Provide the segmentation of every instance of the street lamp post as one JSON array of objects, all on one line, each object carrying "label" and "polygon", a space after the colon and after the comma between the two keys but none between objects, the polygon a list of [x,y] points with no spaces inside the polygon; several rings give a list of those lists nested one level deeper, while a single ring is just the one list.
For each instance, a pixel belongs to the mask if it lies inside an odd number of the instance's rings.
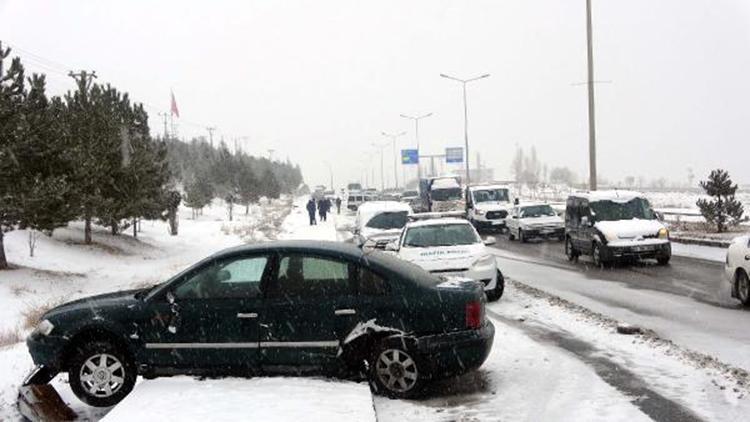
[{"label": "street lamp post", "polygon": [[453,80],[461,83],[463,90],[464,117],[465,157],[466,179],[466,184],[470,183],[469,147],[468,138],[468,119],[467,96],[466,85],[470,82],[489,77],[491,74],[486,74],[470,79],[461,79],[444,74],[440,74],[441,77]]},{"label": "street lamp post", "polygon": [[333,178],[333,174],[332,167],[330,162],[326,161],[325,163],[327,166],[329,170],[330,182],[330,190],[334,190],[335,191],[333,184],[334,184]]},{"label": "street lamp post", "polygon": [[396,140],[397,138],[406,134],[406,132],[402,132],[395,134],[390,134],[383,131],[382,134],[384,136],[391,139],[393,147],[394,161],[394,178],[395,188],[398,189],[397,171],[398,165],[398,156],[396,146]]},{"label": "street lamp post", "polygon": [[381,144],[376,143],[372,143],[372,146],[379,149],[380,150],[381,172],[381,192],[385,190],[384,173],[384,158],[383,149],[388,145],[387,143]]},{"label": "street lamp post", "polygon": [[[412,116],[404,114],[399,115],[403,118],[409,119],[415,121],[415,137],[417,152],[418,157],[420,152],[419,129],[419,120],[429,117],[433,115],[431,112],[426,114],[418,116]],[[417,171],[418,169],[417,176],[419,180],[421,177],[421,164],[418,158],[417,167]]]}]

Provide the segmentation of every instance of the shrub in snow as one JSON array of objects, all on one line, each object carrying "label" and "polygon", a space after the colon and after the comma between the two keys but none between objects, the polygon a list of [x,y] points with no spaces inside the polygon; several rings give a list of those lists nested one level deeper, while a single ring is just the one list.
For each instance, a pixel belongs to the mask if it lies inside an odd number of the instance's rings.
[{"label": "shrub in snow", "polygon": [[708,223],[716,226],[719,233],[724,232],[728,226],[732,226],[738,224],[742,219],[744,211],[742,204],[735,198],[735,194],[738,188],[737,184],[733,184],[728,172],[721,169],[717,169],[712,171],[706,181],[701,181],[700,185],[713,200],[699,199],[696,203],[702,215]]}]

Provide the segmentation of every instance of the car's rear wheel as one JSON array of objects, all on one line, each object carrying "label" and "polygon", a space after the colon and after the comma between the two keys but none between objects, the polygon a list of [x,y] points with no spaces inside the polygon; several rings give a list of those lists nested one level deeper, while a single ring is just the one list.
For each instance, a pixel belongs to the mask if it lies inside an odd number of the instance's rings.
[{"label": "car's rear wheel", "polygon": [[525,243],[526,242],[526,238],[524,234],[522,229],[519,228],[518,231],[518,238],[521,243]]},{"label": "car's rear wheel", "polygon": [[514,235],[512,230],[508,229],[508,237],[510,241],[515,240],[515,235]]},{"label": "car's rear wheel", "polygon": [[410,349],[406,347],[406,343],[397,339],[388,339],[382,343],[370,361],[370,378],[374,388],[377,393],[393,398],[413,398],[421,392],[425,376],[422,372],[416,356]]},{"label": "car's rear wheel", "polygon": [[671,257],[670,255],[667,255],[663,256],[657,257],[657,262],[658,264],[663,266],[668,264],[670,261]]},{"label": "car's rear wheel", "polygon": [[747,274],[743,271],[739,271],[736,277],[735,286],[737,296],[744,306],[750,306],[750,279]]},{"label": "car's rear wheel", "polygon": [[110,341],[103,340],[85,343],[78,346],[70,360],[68,371],[71,389],[80,400],[92,406],[99,407],[109,407],[121,401],[132,389],[136,380],[137,373],[135,365],[131,357]]},{"label": "car's rear wheel", "polygon": [[578,251],[576,251],[572,243],[572,241],[570,237],[566,237],[565,242],[565,253],[568,260],[572,262],[577,261],[579,255]]},{"label": "car's rear wheel", "polygon": [[504,292],[504,288],[505,284],[504,278],[501,272],[498,269],[497,274],[497,280],[495,288],[491,290],[486,292],[488,301],[493,302],[499,300],[502,296]]}]

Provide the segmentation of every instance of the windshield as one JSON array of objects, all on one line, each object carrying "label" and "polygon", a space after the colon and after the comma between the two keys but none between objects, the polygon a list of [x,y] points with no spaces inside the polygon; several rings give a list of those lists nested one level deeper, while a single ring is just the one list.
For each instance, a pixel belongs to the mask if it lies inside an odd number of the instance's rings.
[{"label": "windshield", "polygon": [[556,214],[552,207],[548,205],[538,205],[534,206],[522,207],[519,214],[520,218],[535,218],[545,216],[555,216]]},{"label": "windshield", "polygon": [[475,231],[469,224],[445,224],[443,225],[434,225],[415,227],[409,228],[405,235],[404,246],[413,247],[431,247],[461,245],[468,245],[481,242]]},{"label": "windshield", "polygon": [[458,200],[462,199],[462,192],[460,188],[452,188],[448,189],[434,189],[430,191],[430,196],[433,201],[443,201]]},{"label": "windshield", "polygon": [[376,215],[367,222],[366,227],[386,230],[403,228],[408,220],[408,211],[400,211],[398,212],[386,212]]},{"label": "windshield", "polygon": [[603,200],[591,202],[590,205],[594,221],[611,221],[637,219],[652,220],[657,218],[648,201],[643,198],[635,198],[626,202],[618,202],[607,200]]},{"label": "windshield", "polygon": [[509,202],[509,196],[508,189],[483,189],[481,190],[476,190],[472,192],[474,201],[477,203],[488,202]]}]

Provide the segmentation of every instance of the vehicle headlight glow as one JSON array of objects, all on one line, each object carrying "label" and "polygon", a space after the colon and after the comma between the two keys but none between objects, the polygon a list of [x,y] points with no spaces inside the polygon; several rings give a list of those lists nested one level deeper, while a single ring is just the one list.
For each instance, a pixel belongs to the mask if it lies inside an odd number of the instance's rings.
[{"label": "vehicle headlight glow", "polygon": [[669,233],[667,229],[665,228],[661,228],[658,232],[658,238],[661,239],[668,239],[669,237]]},{"label": "vehicle headlight glow", "polygon": [[485,266],[489,266],[495,263],[495,257],[492,255],[485,255],[476,260],[472,265],[472,267]]},{"label": "vehicle headlight glow", "polygon": [[54,330],[54,325],[50,321],[45,319],[40,322],[32,332],[32,336],[47,336]]},{"label": "vehicle headlight glow", "polygon": [[476,210],[476,214],[479,215],[483,215],[487,212],[485,210],[477,209]]}]

